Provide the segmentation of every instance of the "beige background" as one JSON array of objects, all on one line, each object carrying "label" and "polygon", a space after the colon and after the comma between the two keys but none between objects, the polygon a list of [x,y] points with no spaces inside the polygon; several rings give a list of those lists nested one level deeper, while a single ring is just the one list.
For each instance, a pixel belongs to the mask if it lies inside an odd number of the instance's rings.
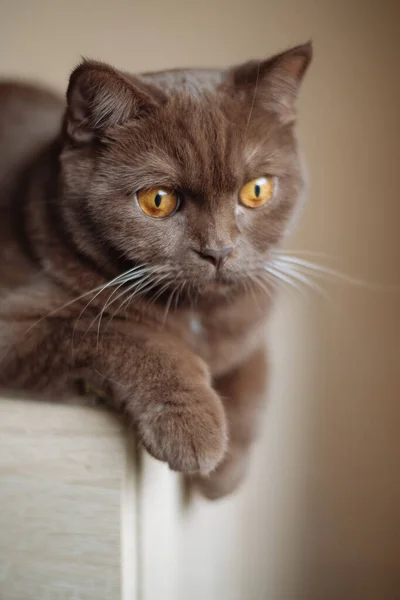
[{"label": "beige background", "polygon": [[[179,558],[175,599],[222,600],[394,599],[400,597],[400,342],[399,293],[340,284],[327,286],[331,303],[311,294],[307,301],[300,296],[283,297],[270,329],[274,364],[269,411],[248,484],[239,495],[216,506],[200,502],[182,514],[174,537]],[[306,80],[299,105],[301,118],[299,128],[310,172],[310,198],[291,248],[314,250],[335,257],[329,263],[352,275],[380,284],[400,284],[399,191],[400,127],[400,84],[399,79],[400,11],[398,2],[380,1],[263,0],[141,1],[72,0],[67,1],[0,0],[0,73],[32,77],[64,90],[69,73],[81,55],[103,59],[128,70],[145,70],[184,65],[222,65],[268,54],[313,37],[316,58]],[[151,537],[147,549],[148,582],[152,580]]]}]

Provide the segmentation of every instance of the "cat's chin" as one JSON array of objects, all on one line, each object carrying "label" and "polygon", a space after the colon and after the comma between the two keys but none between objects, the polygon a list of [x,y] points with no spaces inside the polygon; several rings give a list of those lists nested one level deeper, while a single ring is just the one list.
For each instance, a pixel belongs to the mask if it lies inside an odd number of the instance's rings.
[{"label": "cat's chin", "polygon": [[200,295],[225,295],[230,292],[238,286],[232,279],[229,279],[221,275],[218,275],[212,279],[204,280],[206,281],[197,282],[198,291]]}]

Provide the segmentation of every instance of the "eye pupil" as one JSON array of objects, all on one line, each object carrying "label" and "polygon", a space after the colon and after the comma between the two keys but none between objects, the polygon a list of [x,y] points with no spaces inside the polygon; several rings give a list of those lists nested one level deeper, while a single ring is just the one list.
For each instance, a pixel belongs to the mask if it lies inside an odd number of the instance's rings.
[{"label": "eye pupil", "polygon": [[241,189],[239,193],[239,199],[241,204],[246,207],[254,209],[263,207],[265,205],[273,198],[277,187],[277,178],[270,175],[266,175],[254,179],[245,184]]},{"label": "eye pupil", "polygon": [[157,208],[159,208],[162,202],[162,198],[160,194],[159,193],[155,196],[154,201],[154,203]]}]

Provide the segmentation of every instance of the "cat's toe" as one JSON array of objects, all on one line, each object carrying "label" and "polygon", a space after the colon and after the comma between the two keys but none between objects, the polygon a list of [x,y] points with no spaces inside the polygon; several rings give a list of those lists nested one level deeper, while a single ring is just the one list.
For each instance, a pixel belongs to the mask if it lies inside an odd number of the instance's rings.
[{"label": "cat's toe", "polygon": [[205,387],[189,393],[185,393],[173,396],[170,400],[156,404],[141,417],[138,424],[140,436],[146,448],[155,458],[167,462],[171,469],[182,472],[207,474],[214,470],[222,460],[227,446],[227,428],[224,410],[218,395],[211,388]]}]

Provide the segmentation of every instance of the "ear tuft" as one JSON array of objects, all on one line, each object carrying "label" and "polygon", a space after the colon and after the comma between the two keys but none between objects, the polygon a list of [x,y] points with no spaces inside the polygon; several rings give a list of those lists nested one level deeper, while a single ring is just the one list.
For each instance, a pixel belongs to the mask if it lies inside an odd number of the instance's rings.
[{"label": "ear tuft", "polygon": [[64,130],[68,137],[76,143],[81,144],[89,143],[104,132],[107,128],[122,124],[137,117],[151,108],[153,103],[149,95],[139,89],[123,74],[105,63],[85,59],[73,72],[70,78],[67,94],[67,107]]}]

